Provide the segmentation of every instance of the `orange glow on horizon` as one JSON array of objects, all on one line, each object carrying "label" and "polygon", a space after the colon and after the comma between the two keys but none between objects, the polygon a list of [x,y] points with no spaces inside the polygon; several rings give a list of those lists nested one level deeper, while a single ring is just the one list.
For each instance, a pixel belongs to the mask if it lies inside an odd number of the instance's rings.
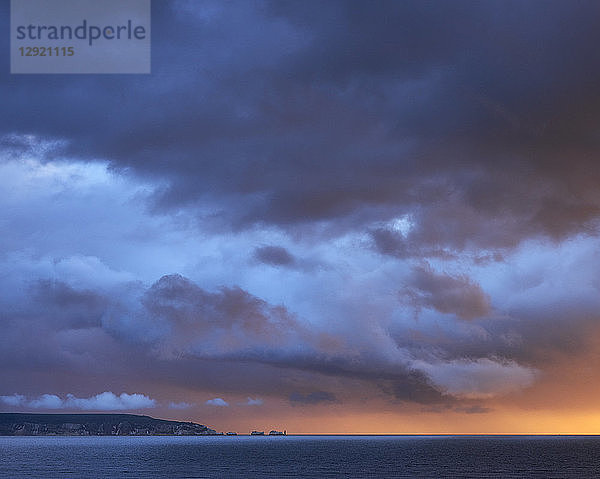
[{"label": "orange glow on horizon", "polygon": [[343,414],[339,410],[334,413],[327,414],[322,411],[318,414],[273,415],[257,414],[250,417],[224,418],[211,425],[221,431],[235,431],[241,434],[245,434],[254,429],[268,431],[272,429],[287,430],[288,434],[414,434],[418,435],[437,434],[574,434],[600,434],[600,413],[579,413],[559,414],[555,411],[499,411],[481,414],[472,414],[451,412],[445,413],[429,413],[401,414],[385,412],[381,413],[355,413]]}]

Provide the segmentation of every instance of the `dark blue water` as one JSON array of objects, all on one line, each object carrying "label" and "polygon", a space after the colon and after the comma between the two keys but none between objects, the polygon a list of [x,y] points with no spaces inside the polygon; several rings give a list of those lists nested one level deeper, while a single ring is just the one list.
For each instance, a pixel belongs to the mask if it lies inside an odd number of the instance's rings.
[{"label": "dark blue water", "polygon": [[0,437],[0,478],[185,478],[415,478],[587,478],[600,477],[600,437],[570,436],[553,437],[527,436],[316,436],[239,437]]}]

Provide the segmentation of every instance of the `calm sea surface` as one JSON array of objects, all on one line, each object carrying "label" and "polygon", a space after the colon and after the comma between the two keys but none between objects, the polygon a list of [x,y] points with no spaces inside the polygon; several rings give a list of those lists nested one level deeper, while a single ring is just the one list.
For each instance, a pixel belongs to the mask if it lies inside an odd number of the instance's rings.
[{"label": "calm sea surface", "polygon": [[570,436],[553,437],[531,436],[347,436],[220,437],[0,437],[0,478],[201,478],[410,478],[414,477],[437,478],[600,478],[600,437]]}]

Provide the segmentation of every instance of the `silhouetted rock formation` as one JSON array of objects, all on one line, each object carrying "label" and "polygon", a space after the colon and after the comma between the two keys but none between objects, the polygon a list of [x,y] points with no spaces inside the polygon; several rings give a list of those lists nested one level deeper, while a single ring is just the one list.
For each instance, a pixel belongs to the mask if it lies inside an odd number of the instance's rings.
[{"label": "silhouetted rock formation", "polygon": [[128,414],[38,414],[16,413],[0,413],[0,435],[23,436],[53,435],[62,436],[115,435],[133,435],[137,436],[148,435],[216,435],[216,431],[205,426],[190,422],[171,421],[158,419],[147,416]]}]

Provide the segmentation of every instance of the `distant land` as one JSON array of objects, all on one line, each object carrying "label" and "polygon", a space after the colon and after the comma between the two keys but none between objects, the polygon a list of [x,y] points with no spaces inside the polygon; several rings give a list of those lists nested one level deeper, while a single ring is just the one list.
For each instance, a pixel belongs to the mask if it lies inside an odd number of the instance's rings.
[{"label": "distant land", "polygon": [[0,436],[119,436],[132,435],[136,436],[159,435],[175,435],[180,436],[203,435],[216,435],[217,431],[196,423],[164,420],[142,415],[124,414],[40,414],[18,413],[0,413]]}]

